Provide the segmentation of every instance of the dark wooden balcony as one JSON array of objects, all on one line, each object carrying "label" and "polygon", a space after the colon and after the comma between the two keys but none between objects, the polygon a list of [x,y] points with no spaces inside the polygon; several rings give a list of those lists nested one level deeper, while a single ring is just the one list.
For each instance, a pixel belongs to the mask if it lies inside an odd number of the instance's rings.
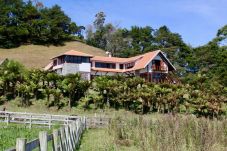
[{"label": "dark wooden balcony", "polygon": [[157,71],[164,72],[168,71],[168,70],[167,66],[161,65],[163,66],[157,65],[152,65],[152,71]]}]

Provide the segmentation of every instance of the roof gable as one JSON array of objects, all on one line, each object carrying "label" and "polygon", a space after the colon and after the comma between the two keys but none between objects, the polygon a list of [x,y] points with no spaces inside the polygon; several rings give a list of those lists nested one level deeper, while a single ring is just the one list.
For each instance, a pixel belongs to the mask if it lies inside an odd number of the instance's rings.
[{"label": "roof gable", "polygon": [[146,67],[157,55],[160,51],[161,50],[156,50],[158,51],[154,51],[143,54],[141,59],[137,62],[133,68],[134,68],[134,70],[142,69]]},{"label": "roof gable", "polygon": [[135,62],[135,66],[132,68],[124,70],[125,71],[129,71],[142,69],[146,68],[146,67],[156,56],[160,54],[161,58],[166,62],[169,68],[169,69],[173,70],[177,70],[175,68],[168,59],[163,53],[161,50],[157,50],[155,51],[149,52],[138,56],[127,58],[109,57],[106,57],[96,56],[92,58],[91,57],[91,61],[109,62],[112,63],[121,63],[123,64],[131,62]]},{"label": "roof gable", "polygon": [[50,59],[52,59],[62,56],[66,55],[75,56],[79,56],[90,57],[94,57],[92,55],[77,51],[73,50],[69,50],[71,51],[68,51],[64,53],[59,55],[52,58]]}]

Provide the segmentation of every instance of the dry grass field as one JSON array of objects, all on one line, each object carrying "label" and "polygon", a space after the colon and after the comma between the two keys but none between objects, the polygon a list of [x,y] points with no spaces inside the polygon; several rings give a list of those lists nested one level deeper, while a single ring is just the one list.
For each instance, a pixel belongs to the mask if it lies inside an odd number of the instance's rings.
[{"label": "dry grass field", "polygon": [[0,60],[6,58],[15,60],[20,62],[29,68],[42,68],[46,66],[50,61],[50,58],[57,55],[73,49],[74,50],[84,52],[89,54],[101,56],[105,56],[105,51],[101,50],[101,49],[86,45],[86,44],[80,42],[74,41],[72,42],[66,42],[64,46],[54,46],[30,45],[24,45],[17,48],[9,49],[1,49],[0,47]]}]

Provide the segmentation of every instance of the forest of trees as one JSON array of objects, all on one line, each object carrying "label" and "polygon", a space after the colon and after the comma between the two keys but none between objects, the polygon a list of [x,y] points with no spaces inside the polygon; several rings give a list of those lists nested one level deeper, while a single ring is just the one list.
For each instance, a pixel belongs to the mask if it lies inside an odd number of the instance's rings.
[{"label": "forest of trees", "polygon": [[205,45],[194,48],[187,44],[183,41],[180,34],[171,32],[167,26],[163,26],[157,29],[153,29],[153,28],[149,26],[143,27],[136,26],[132,26],[131,29],[126,29],[118,28],[109,22],[105,24],[105,20],[106,16],[104,12],[100,12],[95,15],[95,19],[93,25],[89,26],[86,30],[86,43],[93,46],[101,48],[112,53],[113,56],[122,57],[126,57],[133,56],[155,50],[160,49],[165,52],[167,56],[177,69],[177,75],[183,79],[188,78],[193,78],[193,74],[191,75],[190,73],[199,73],[205,76],[212,81],[213,80],[217,81],[224,86],[227,87],[227,42],[226,44],[227,36],[227,24],[218,30],[216,37]]},{"label": "forest of trees", "polygon": [[61,10],[60,6],[56,5],[50,8],[45,7],[42,3],[30,0],[26,2],[22,0],[0,0],[0,48],[10,48],[19,46],[22,44],[38,44],[47,45],[49,44],[60,45],[64,43],[64,41],[71,40],[78,38],[83,38],[81,32],[84,28],[83,26],[79,26],[74,22],[72,22],[70,18]]}]

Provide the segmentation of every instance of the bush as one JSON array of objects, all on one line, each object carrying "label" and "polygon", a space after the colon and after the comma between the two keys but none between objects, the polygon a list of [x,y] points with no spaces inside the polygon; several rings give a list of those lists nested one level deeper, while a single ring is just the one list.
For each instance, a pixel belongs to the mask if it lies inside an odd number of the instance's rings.
[{"label": "bush", "polygon": [[9,100],[5,97],[7,96],[0,96],[0,105],[1,105],[8,101]]}]

